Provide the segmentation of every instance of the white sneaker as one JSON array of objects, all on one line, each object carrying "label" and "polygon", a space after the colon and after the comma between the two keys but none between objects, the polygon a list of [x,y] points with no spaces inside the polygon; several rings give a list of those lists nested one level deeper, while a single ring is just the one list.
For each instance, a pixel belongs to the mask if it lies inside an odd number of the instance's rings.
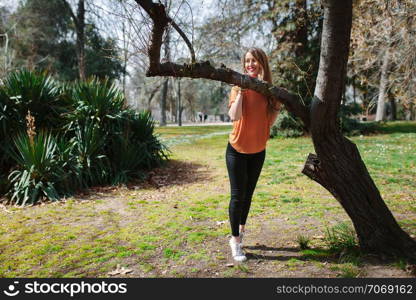
[{"label": "white sneaker", "polygon": [[241,243],[237,243],[231,238],[229,242],[229,244],[231,248],[233,259],[240,262],[247,260],[247,258],[241,247]]}]

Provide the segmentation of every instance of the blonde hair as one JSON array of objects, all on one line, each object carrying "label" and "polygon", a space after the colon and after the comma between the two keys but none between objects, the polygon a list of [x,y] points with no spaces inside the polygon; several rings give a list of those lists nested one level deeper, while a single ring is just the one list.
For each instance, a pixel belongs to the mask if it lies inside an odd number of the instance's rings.
[{"label": "blonde hair", "polygon": [[[254,47],[252,47],[245,51],[243,56],[242,57],[242,64],[244,73],[247,73],[245,66],[245,58],[247,54],[248,53],[252,54],[255,59],[257,60],[261,67],[260,69],[261,69],[259,74],[260,79],[269,83],[270,84],[272,84],[272,75],[270,70],[268,58],[264,51],[262,49]],[[268,107],[270,112],[272,112],[273,111],[277,101],[272,98],[268,98]]]}]

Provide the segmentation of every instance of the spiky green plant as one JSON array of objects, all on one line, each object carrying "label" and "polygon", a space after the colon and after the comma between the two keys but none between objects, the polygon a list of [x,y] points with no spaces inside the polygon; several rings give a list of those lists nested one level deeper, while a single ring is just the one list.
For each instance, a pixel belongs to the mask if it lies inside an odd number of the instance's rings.
[{"label": "spiky green plant", "polygon": [[24,117],[29,109],[36,119],[38,128],[48,128],[49,130],[59,128],[63,125],[64,121],[60,115],[67,112],[70,104],[65,99],[61,97],[62,92],[60,84],[56,82],[53,78],[43,73],[38,73],[26,70],[19,70],[21,71],[11,72],[5,79],[3,85],[3,92],[7,99],[7,102],[15,115],[11,118],[9,128],[13,128],[24,129]]},{"label": "spiky green plant", "polygon": [[334,252],[339,253],[358,248],[358,242],[355,231],[349,223],[345,222],[342,222],[335,225],[331,228],[327,228],[325,236],[324,241],[329,249]]},{"label": "spiky green plant", "polygon": [[309,249],[310,247],[309,248],[310,239],[306,236],[302,235],[298,235],[297,238],[297,243],[299,244],[299,248],[302,250]]},{"label": "spiky green plant", "polygon": [[111,163],[113,172],[113,183],[119,183],[126,182],[133,178],[140,178],[144,173],[144,171],[159,165],[168,158],[167,149],[159,142],[154,133],[154,125],[150,113],[139,113],[129,110],[125,110],[114,118],[109,127],[109,135],[107,139],[106,155]]},{"label": "spiky green plant", "polygon": [[33,142],[26,133],[19,133],[14,139],[15,149],[10,151],[10,156],[14,159],[17,164],[17,169],[10,173],[9,178],[12,185],[10,192],[10,201],[15,204],[21,205],[30,204],[35,204],[40,198],[45,197],[51,200],[59,200],[59,194],[56,187],[61,179],[65,174],[57,158],[57,146],[55,138],[49,133],[45,132],[41,132],[34,136]]},{"label": "spiky green plant", "polygon": [[87,81],[80,81],[71,86],[66,86],[66,93],[69,95],[73,102],[74,109],[72,113],[68,116],[70,120],[81,120],[89,118],[103,125],[110,119],[114,118],[118,113],[124,110],[125,99],[121,91],[115,87],[116,86],[107,79],[100,81],[98,78],[94,77]]},{"label": "spiky green plant", "polygon": [[[149,113],[138,113],[126,107],[124,95],[108,79],[100,80],[93,78],[84,82],[57,84],[48,76],[27,71],[20,71],[11,74],[0,89],[0,138],[8,137],[9,144],[2,148],[9,149],[6,154],[0,151],[0,167],[5,174],[13,167],[13,172],[8,176],[9,180],[0,179],[0,192],[7,182],[12,184],[9,193],[12,202],[19,204],[36,203],[42,196],[54,200],[63,195],[70,194],[79,189],[99,184],[117,184],[141,177],[149,169],[160,164],[168,158],[168,149],[160,143],[154,132],[154,122]],[[29,136],[21,133],[25,130],[24,117],[29,110],[36,120],[36,128],[41,129],[48,128],[49,134],[42,133],[38,136],[30,133],[35,131],[28,130]],[[10,163],[7,167],[1,164],[2,160]]]},{"label": "spiky green plant", "polygon": [[72,140],[75,146],[75,152],[78,169],[80,170],[81,184],[84,188],[92,185],[108,183],[111,174],[108,160],[104,152],[104,147],[106,140],[106,134],[94,120],[88,121],[84,121],[76,122],[75,132],[75,136]]}]

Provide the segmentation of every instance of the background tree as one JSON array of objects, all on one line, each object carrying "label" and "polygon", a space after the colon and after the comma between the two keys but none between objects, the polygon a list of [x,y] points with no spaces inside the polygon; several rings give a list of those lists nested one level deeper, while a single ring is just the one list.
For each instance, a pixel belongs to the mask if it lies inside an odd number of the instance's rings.
[{"label": "background tree", "polygon": [[[9,47],[15,52],[13,64],[13,68],[25,67],[31,69],[37,69],[46,70],[60,79],[67,80],[73,80],[79,77],[79,65],[77,57],[77,43],[74,39],[75,33],[68,7],[62,0],[25,0],[10,17],[6,27],[9,33]],[[85,41],[85,49],[84,54],[86,60],[84,72],[86,76],[96,75],[100,78],[108,77],[112,79],[118,78],[123,71],[120,61],[117,59],[118,53],[115,39],[108,37],[103,37],[95,23],[91,22],[84,27]]]},{"label": "background tree", "polygon": [[4,78],[6,74],[12,67],[13,56],[13,52],[9,45],[11,44],[9,38],[10,34],[7,30],[11,13],[6,7],[0,7],[0,78]]},{"label": "background tree", "polygon": [[[400,104],[401,110],[405,110],[408,120],[414,117],[413,107],[416,97],[415,86],[411,79],[416,77],[415,70],[416,58],[414,48],[416,42],[414,33],[416,29],[416,4],[412,1],[385,1],[363,0],[358,2],[354,9],[355,14],[352,32],[352,39],[350,65],[350,73],[361,85],[365,89],[375,90],[374,95],[368,105],[377,105],[377,113],[376,120],[386,120],[385,103],[389,100],[389,112],[396,112],[396,100]],[[391,120],[397,117],[392,115]]]}]

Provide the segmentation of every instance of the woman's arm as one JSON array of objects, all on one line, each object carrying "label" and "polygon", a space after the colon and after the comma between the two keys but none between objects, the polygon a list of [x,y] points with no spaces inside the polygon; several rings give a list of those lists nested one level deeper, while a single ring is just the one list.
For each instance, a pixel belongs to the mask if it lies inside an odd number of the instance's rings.
[{"label": "woman's arm", "polygon": [[237,95],[235,100],[231,105],[230,110],[229,108],[228,114],[230,117],[232,121],[236,121],[240,119],[242,115],[242,100],[243,98],[241,94],[241,93],[240,89],[237,93]]}]

